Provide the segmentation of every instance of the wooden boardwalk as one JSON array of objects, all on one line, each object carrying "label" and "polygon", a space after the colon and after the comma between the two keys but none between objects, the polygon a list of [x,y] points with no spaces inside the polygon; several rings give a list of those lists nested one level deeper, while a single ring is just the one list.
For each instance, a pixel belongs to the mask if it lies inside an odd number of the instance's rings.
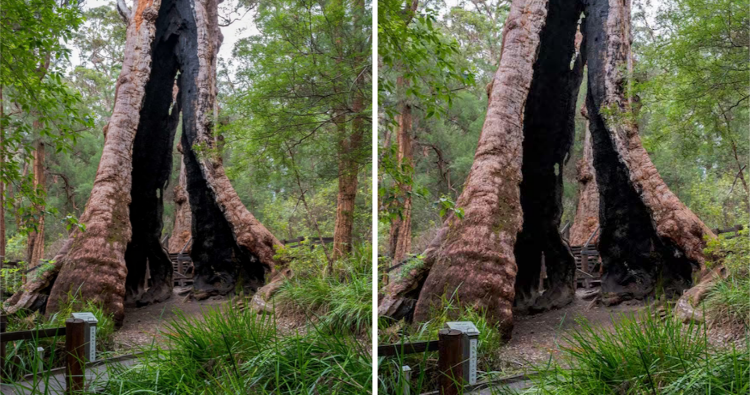
[{"label": "wooden boardwalk", "polygon": [[[0,394],[5,395],[64,395],[66,386],[64,368],[52,369],[47,377],[30,377],[31,375],[26,376],[25,380],[12,384],[0,383]],[[89,364],[85,372],[85,382],[88,390],[98,391],[103,389],[104,385],[108,380],[108,370],[114,365],[119,365],[125,367],[135,365],[138,361],[138,354],[98,361]]]}]

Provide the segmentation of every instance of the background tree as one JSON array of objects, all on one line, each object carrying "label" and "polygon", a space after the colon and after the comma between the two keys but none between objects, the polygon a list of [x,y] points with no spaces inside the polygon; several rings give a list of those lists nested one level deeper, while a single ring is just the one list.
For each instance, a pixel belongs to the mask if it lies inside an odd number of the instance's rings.
[{"label": "background tree", "polygon": [[[367,198],[363,193],[369,190],[369,171],[362,171],[369,162],[370,141],[367,137],[371,122],[369,101],[371,67],[370,63],[371,21],[364,1],[349,2],[316,0],[312,1],[272,1],[259,4],[255,22],[261,34],[240,41],[234,51],[235,58],[223,72],[224,115],[231,121],[226,125],[227,137],[231,143],[230,175],[242,182],[266,186],[247,198],[254,203],[268,199],[278,202],[286,201],[294,215],[288,218],[282,232],[291,238],[302,235],[320,237],[334,233],[334,246],[329,258],[336,259],[347,254],[354,243],[367,240],[369,232]],[[330,199],[333,185],[336,185],[334,212],[322,200]],[[280,213],[266,213],[278,218]]]}]

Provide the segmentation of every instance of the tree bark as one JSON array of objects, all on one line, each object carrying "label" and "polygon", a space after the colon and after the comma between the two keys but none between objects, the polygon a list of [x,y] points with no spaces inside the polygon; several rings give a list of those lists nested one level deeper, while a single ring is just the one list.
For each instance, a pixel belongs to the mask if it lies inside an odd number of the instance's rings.
[{"label": "tree bark", "polygon": [[339,172],[336,219],[334,233],[334,243],[332,259],[336,260],[345,256],[351,252],[353,239],[352,235],[355,203],[357,191],[360,162],[358,157],[365,139],[366,133],[362,117],[359,113],[364,110],[364,98],[358,96],[355,98],[352,109],[356,114],[352,124],[352,131],[350,135],[345,134],[341,136],[339,144]]},{"label": "tree bark", "polygon": [[180,34],[187,38],[179,41],[177,53],[181,66],[181,92],[192,92],[183,96],[183,148],[189,148],[185,156],[189,196],[193,218],[192,232],[194,239],[191,256],[195,265],[196,275],[194,287],[201,295],[227,293],[238,287],[254,290],[263,284],[267,272],[275,273],[275,248],[282,245],[243,205],[225,173],[220,156],[216,151],[216,143],[213,133],[217,113],[216,100],[216,73],[217,55],[222,39],[218,24],[218,2],[214,0],[176,0],[177,7],[183,12],[188,28]]},{"label": "tree bark", "polygon": [[590,122],[596,178],[600,192],[600,219],[602,228],[599,245],[604,268],[602,283],[603,299],[605,303],[616,303],[626,299],[647,297],[661,291],[669,297],[678,296],[692,284],[692,271],[702,269],[705,259],[702,251],[705,246],[705,237],[716,237],[668,188],[655,168],[641,142],[625,88],[627,84],[627,64],[630,51],[630,3],[613,0],[593,0],[586,5],[585,30],[587,36],[588,82],[587,105]]},{"label": "tree bark", "polygon": [[[6,236],[5,213],[5,183],[3,179],[0,179],[0,269],[2,269],[6,254]],[[4,140],[5,136],[4,127],[4,111],[3,88],[0,84],[0,169],[2,169],[5,163],[4,146]]]},{"label": "tree bark", "polygon": [[[44,232],[45,218],[43,205],[34,205],[33,209],[38,218],[34,228],[29,234],[27,240],[27,262],[32,267],[39,264],[44,255]],[[34,176],[33,186],[37,194],[40,193],[44,194],[46,190],[46,182],[44,162],[45,156],[45,147],[41,139],[37,139],[33,161],[33,178]]]},{"label": "tree bark", "polygon": [[578,198],[576,214],[571,229],[569,242],[571,246],[581,246],[586,243],[591,235],[599,226],[599,191],[597,186],[595,172],[593,164],[593,151],[591,134],[589,130],[589,123],[587,119],[584,135],[583,157],[577,163]]},{"label": "tree bark", "polygon": [[[175,215],[175,220],[172,234],[168,242],[168,249],[169,253],[180,253],[185,248],[184,252],[189,253],[191,250],[189,245],[187,245],[191,237],[191,229],[192,217],[187,192],[187,179],[184,159],[182,159],[178,185],[175,186],[174,191]],[[179,146],[177,150],[182,150]]]},{"label": "tree bark", "polygon": [[[411,195],[412,185],[408,183],[398,183],[397,186],[399,193],[399,197],[402,201],[400,217],[393,220],[391,226],[389,237],[389,250],[393,265],[401,262],[411,250],[411,222],[412,200]],[[401,110],[398,118],[397,141],[397,162],[399,169],[408,168],[409,173],[413,171],[413,156],[412,119],[411,106],[404,101],[401,105]],[[403,78],[398,78],[399,86],[403,86]]]},{"label": "tree bark", "polygon": [[379,308],[380,315],[398,318],[410,315],[412,308],[415,320],[422,321],[428,318],[431,309],[437,307],[441,297],[455,295],[462,304],[485,309],[489,319],[498,326],[505,337],[509,337],[512,329],[512,308],[515,295],[514,284],[517,271],[513,249],[522,222],[519,184],[521,179],[524,107],[531,85],[534,65],[540,44],[540,34],[547,16],[547,0],[515,0],[512,5],[504,30],[500,65],[493,82],[486,119],[481,133],[472,168],[457,203],[465,212],[462,220],[450,214],[426,251],[423,265],[414,269],[389,285]]},{"label": "tree bark", "polygon": [[[119,326],[123,321],[125,300],[136,305],[160,301],[172,295],[172,266],[159,241],[162,226],[163,192],[168,183],[175,129],[182,111],[187,187],[193,216],[192,233],[195,239],[192,255],[196,268],[195,290],[205,295],[231,292],[236,286],[255,288],[264,281],[265,273],[274,269],[274,247],[280,244],[243,206],[225,174],[212,132],[216,115],[216,55],[220,42],[216,0],[138,0],[129,16],[124,61],[116,90],[114,111],[106,130],[104,148],[91,195],[80,221],[86,230],[76,230],[55,259],[55,267],[30,282],[6,302],[5,307],[10,314],[22,308],[41,309],[46,305],[47,313],[57,311],[70,293],[77,293],[79,298],[101,304]],[[147,291],[142,287],[147,262],[153,283]],[[179,96],[173,104],[172,89],[178,71]]]},{"label": "tree bark", "polygon": [[[575,104],[584,64],[589,63],[587,100],[596,180],[599,186],[602,233],[599,246],[604,263],[603,291],[605,303],[654,295],[657,286],[669,296],[678,295],[691,284],[692,271],[703,267],[704,236],[711,236],[711,231],[668,190],[641,144],[626,95],[629,45],[629,4],[613,0],[592,0],[586,2],[515,0],[506,23],[499,70],[489,87],[490,97],[488,111],[471,171],[457,203],[465,212],[463,220],[451,214],[425,253],[425,263],[388,286],[379,308],[380,315],[425,321],[444,296],[455,297],[461,304],[484,309],[506,338],[512,331],[512,306],[518,312],[533,312],[564,305],[574,298],[574,260],[567,245],[561,240],[558,230],[562,208],[562,164],[573,142]],[[583,50],[576,56],[576,32],[581,11],[586,15],[581,27]],[[550,289],[538,290],[542,259],[546,265]]]},{"label": "tree bark", "polygon": [[[545,25],[541,33],[539,53],[533,69],[533,78],[525,109],[523,128],[522,182],[520,186],[521,208],[523,212],[523,227],[514,246],[514,252],[518,269],[515,285],[515,311],[520,313],[542,311],[566,305],[572,301],[575,295],[575,259],[558,231],[562,214],[563,166],[574,140],[576,103],[585,63],[583,56],[578,56],[576,47],[578,23],[583,7],[577,2],[550,0]],[[548,288],[542,291],[539,284],[543,265],[546,270]]]}]

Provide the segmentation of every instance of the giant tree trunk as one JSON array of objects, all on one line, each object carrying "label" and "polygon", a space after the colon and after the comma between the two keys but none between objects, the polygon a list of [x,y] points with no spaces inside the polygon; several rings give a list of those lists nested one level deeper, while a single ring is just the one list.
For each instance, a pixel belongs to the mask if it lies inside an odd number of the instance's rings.
[{"label": "giant tree trunk", "polygon": [[[174,188],[175,218],[173,230],[172,234],[168,242],[168,249],[169,253],[176,253],[184,252],[190,252],[189,242],[191,237],[191,231],[192,217],[187,192],[187,180],[184,160],[181,160],[181,164],[178,184]],[[180,146],[177,150],[181,150]]]},{"label": "giant tree trunk", "polygon": [[[33,212],[38,219],[32,231],[28,233],[27,244],[27,253],[26,255],[28,264],[33,267],[39,264],[44,255],[44,232],[45,218],[43,205],[34,205]],[[33,178],[34,176],[33,186],[36,192],[44,194],[46,190],[46,181],[44,164],[45,154],[45,146],[41,139],[37,140],[35,150],[33,156]]]},{"label": "giant tree trunk", "polygon": [[593,164],[593,151],[591,134],[589,130],[589,122],[586,120],[586,127],[584,133],[583,157],[577,163],[578,198],[576,214],[570,233],[570,245],[575,246],[580,246],[586,243],[591,235],[599,226],[599,192],[596,181],[595,172]]},{"label": "giant tree trunk", "polygon": [[[487,115],[469,176],[457,203],[465,212],[463,220],[451,215],[425,252],[425,263],[389,285],[379,308],[380,315],[425,321],[444,295],[454,296],[461,304],[483,309],[507,338],[511,333],[513,303],[518,311],[537,311],[564,305],[574,298],[574,259],[557,231],[561,214],[562,162],[572,143],[575,102],[584,64],[589,60],[587,104],[591,122],[594,162],[601,197],[600,216],[603,230],[599,245],[606,266],[602,289],[611,301],[652,295],[658,278],[667,294],[677,293],[690,284],[690,271],[703,265],[703,236],[712,234],[665,186],[640,142],[634,122],[628,119],[629,106],[622,89],[627,85],[623,75],[629,50],[629,7],[616,0],[593,0],[583,3],[560,0],[514,0],[505,25],[500,65],[491,86]],[[579,16],[584,9],[587,14],[581,28],[583,35],[582,50],[576,58],[575,39]],[[540,294],[538,287],[542,258],[546,264],[550,287]],[[606,120],[599,112],[611,114]]]},{"label": "giant tree trunk", "polygon": [[585,24],[588,41],[588,84],[587,105],[591,131],[596,179],[600,192],[600,218],[602,230],[599,245],[604,267],[602,289],[605,302],[612,303],[631,298],[641,298],[655,294],[658,286],[668,296],[678,296],[691,285],[692,271],[703,267],[705,238],[715,236],[666,186],[642,145],[627,94],[627,64],[630,51],[630,3],[617,0],[596,0],[587,6]]},{"label": "giant tree trunk", "polygon": [[540,42],[540,33],[545,23],[547,11],[547,0],[515,0],[512,5],[504,30],[500,64],[491,88],[487,114],[476,151],[473,166],[456,205],[464,209],[463,220],[450,214],[426,251],[424,265],[413,269],[389,285],[379,308],[379,314],[396,318],[408,317],[413,310],[415,320],[425,320],[444,294],[457,294],[459,302],[478,308],[485,308],[489,318],[509,337],[512,327],[512,308],[515,295],[514,284],[517,271],[513,249],[522,221],[519,185],[521,178],[524,107],[532,81],[533,69]]},{"label": "giant tree trunk", "polygon": [[[395,219],[391,223],[391,227],[389,237],[389,251],[393,264],[400,263],[411,250],[411,222],[412,200],[411,195],[412,185],[408,183],[399,183],[397,186],[399,193],[397,204],[402,201],[400,209],[400,217]],[[411,175],[413,171],[412,122],[411,106],[405,102],[401,104],[401,110],[398,118],[397,141],[397,162],[399,169],[408,168]],[[403,86],[403,78],[399,78],[399,85]]]},{"label": "giant tree trunk", "polygon": [[[193,216],[194,244],[192,254],[196,269],[195,290],[204,295],[229,292],[238,287],[254,288],[263,283],[266,272],[274,270],[273,247],[280,244],[242,205],[224,172],[212,133],[216,112],[216,55],[221,40],[217,20],[217,0],[137,0],[133,12],[123,11],[129,21],[123,66],[116,91],[114,112],[106,129],[104,149],[90,198],[80,220],[86,229],[74,232],[56,258],[55,268],[32,281],[5,303],[5,307],[11,313],[21,308],[42,308],[46,303],[47,313],[56,311],[70,293],[77,293],[79,298],[100,303],[120,325],[124,317],[124,302],[142,304],[163,300],[171,295],[172,269],[166,253],[159,244],[162,223],[163,195],[171,168],[171,154],[175,131],[181,111],[183,123],[182,145],[185,150],[187,185]],[[147,291],[142,288],[147,261],[153,284]],[[179,96],[173,104],[172,90],[178,71]]]}]

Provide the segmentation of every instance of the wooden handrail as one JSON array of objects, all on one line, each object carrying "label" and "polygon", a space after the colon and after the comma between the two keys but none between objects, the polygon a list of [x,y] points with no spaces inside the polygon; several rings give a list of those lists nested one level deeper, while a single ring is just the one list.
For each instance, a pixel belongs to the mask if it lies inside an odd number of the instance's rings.
[{"label": "wooden handrail", "polygon": [[405,355],[439,350],[439,341],[435,340],[436,341],[423,341],[408,343],[382,345],[378,346],[378,356],[388,356]]},{"label": "wooden handrail", "polygon": [[34,330],[11,332],[4,332],[0,338],[0,342],[4,343],[12,341],[27,340],[31,340],[51,337],[62,336],[66,335],[66,327],[60,327],[58,328],[51,328]]}]

